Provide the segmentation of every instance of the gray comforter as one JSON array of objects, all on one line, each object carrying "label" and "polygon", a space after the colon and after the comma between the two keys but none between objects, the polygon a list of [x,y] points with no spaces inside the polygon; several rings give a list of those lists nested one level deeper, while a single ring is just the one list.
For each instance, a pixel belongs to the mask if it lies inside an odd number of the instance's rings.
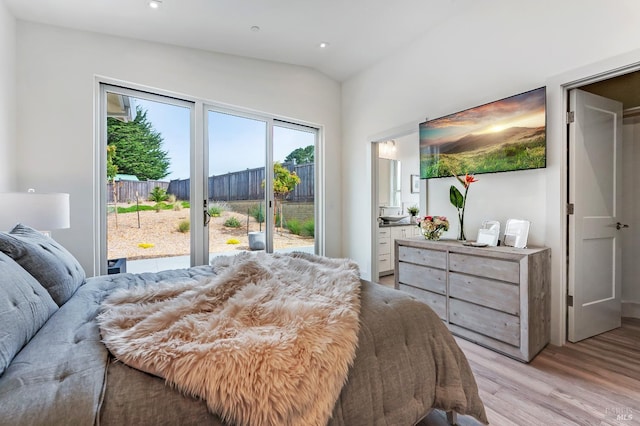
[{"label": "gray comforter", "polygon": [[[160,379],[129,367],[112,359],[101,341],[95,318],[103,298],[115,288],[148,285],[161,281],[195,279],[212,273],[210,267],[203,266],[182,270],[165,271],[155,274],[123,274],[90,278],[49,320],[16,357],[0,379],[0,425],[151,425],[168,424],[179,425],[224,424],[216,415],[209,413],[203,401],[183,395]],[[441,321],[427,306],[396,290],[362,281],[361,321],[358,350],[346,384],[335,406],[330,424],[350,426],[365,425],[414,425],[434,408],[472,415],[486,423],[484,408],[478,396],[476,384],[466,359]]]}]

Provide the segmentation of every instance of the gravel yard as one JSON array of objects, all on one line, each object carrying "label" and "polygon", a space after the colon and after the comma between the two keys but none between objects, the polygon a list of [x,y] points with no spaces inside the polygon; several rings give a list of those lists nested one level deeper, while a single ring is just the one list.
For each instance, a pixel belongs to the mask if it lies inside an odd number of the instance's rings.
[{"label": "gravel yard", "polygon": [[[181,222],[189,219],[190,209],[184,208],[180,210],[142,211],[130,213],[110,213],[108,217],[108,259],[125,257],[132,260],[139,259],[188,255],[190,251],[190,232],[180,233],[177,228]],[[221,216],[211,218],[209,226],[209,253],[241,251],[249,249],[247,232],[256,231],[261,228],[254,218],[250,217],[247,231],[247,215],[238,213],[225,211]],[[281,232],[279,227],[274,236],[274,245],[275,249],[309,246],[313,246],[315,240],[310,237],[302,237],[291,233],[286,228]],[[223,225],[226,220],[232,216],[236,217],[242,226],[238,228],[230,228]],[[231,239],[239,240],[240,244],[226,244]],[[139,244],[148,245],[154,245],[147,248],[140,247]],[[119,204],[118,207],[129,207],[125,204]],[[138,227],[138,212],[140,219],[140,227]],[[262,230],[266,229],[263,222]]]}]

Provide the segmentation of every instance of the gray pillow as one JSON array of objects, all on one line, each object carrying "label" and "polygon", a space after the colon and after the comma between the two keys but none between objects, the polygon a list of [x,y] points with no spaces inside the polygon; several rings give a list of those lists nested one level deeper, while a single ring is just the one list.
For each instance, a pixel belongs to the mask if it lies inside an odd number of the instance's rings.
[{"label": "gray pillow", "polygon": [[62,306],[75,292],[85,279],[85,273],[75,257],[54,240],[27,226],[18,223],[9,233],[0,233],[0,250],[13,259],[36,279],[49,293],[58,306]]},{"label": "gray pillow", "polygon": [[0,253],[0,374],[1,376],[14,357],[58,308],[48,293],[34,278],[7,255]]}]

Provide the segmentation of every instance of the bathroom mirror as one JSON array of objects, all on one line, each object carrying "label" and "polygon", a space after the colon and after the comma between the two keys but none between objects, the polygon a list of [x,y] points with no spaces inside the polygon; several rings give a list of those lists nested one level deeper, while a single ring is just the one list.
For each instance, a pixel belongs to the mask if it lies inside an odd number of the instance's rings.
[{"label": "bathroom mirror", "polygon": [[401,165],[399,160],[395,160],[383,158],[379,158],[379,173],[378,177],[379,181],[379,197],[378,201],[380,206],[391,207],[401,207]]}]

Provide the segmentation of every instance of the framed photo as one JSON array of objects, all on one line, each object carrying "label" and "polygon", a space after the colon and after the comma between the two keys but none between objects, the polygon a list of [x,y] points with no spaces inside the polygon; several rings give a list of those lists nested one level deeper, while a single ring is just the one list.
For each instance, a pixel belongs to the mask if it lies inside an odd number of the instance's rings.
[{"label": "framed photo", "polygon": [[420,191],[420,176],[418,175],[410,175],[410,183],[411,193],[419,193]]}]

